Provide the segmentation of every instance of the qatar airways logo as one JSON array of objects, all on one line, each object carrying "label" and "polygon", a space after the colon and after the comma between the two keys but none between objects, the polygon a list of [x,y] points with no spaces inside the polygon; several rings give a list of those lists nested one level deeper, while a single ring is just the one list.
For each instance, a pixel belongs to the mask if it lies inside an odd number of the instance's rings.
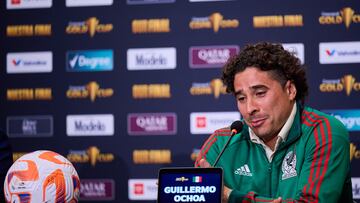
[{"label": "qatar airways logo", "polygon": [[221,67],[226,63],[229,58],[235,55],[239,52],[239,46],[235,45],[227,45],[223,46],[206,46],[190,47],[189,52],[189,66],[192,68],[216,68]]},{"label": "qatar airways logo", "polygon": [[79,7],[96,6],[109,6],[113,4],[113,0],[66,0],[66,7]]},{"label": "qatar airways logo", "polygon": [[129,200],[156,200],[157,198],[157,192],[158,188],[157,183],[157,179],[129,179],[128,182],[128,189],[129,187],[128,196]]},{"label": "qatar airways logo", "polygon": [[114,116],[111,114],[98,114],[94,115],[69,115],[66,117],[67,129],[67,135],[70,136],[113,136],[114,134]]},{"label": "qatar airways logo", "polygon": [[171,135],[176,134],[177,130],[177,117],[175,113],[145,113],[141,114],[129,114],[128,117],[128,134],[131,135],[160,135],[164,134]]},{"label": "qatar airways logo", "polygon": [[210,134],[214,132],[215,130],[226,127],[229,127],[233,121],[241,119],[240,118],[240,113],[238,112],[194,112],[190,114],[190,130],[192,134]]},{"label": "qatar airways logo", "polygon": [[331,64],[352,63],[360,63],[360,41],[353,41],[351,42],[324,42],[319,44],[319,60],[321,64]]},{"label": "qatar airways logo", "polygon": [[164,48],[138,48],[128,49],[127,52],[127,69],[130,70],[154,70],[171,69],[175,69],[176,67],[176,48],[172,47],[168,47]]},{"label": "qatar airways logo", "polygon": [[83,201],[96,201],[105,200],[103,201],[110,200],[114,200],[115,198],[115,181],[111,179],[82,179],[81,181],[80,194],[80,200]]}]

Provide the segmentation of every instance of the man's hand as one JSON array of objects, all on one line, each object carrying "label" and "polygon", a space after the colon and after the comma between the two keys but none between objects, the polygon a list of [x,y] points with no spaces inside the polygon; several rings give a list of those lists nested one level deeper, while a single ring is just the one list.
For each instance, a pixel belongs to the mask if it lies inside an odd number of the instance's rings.
[{"label": "man's hand", "polygon": [[233,189],[231,189],[226,186],[224,186],[223,189],[222,203],[227,203],[229,199],[230,194],[232,190]]},{"label": "man's hand", "polygon": [[201,168],[210,168],[211,166],[205,159],[201,159],[199,162],[200,169]]},{"label": "man's hand", "polygon": [[278,197],[278,198],[272,201],[272,203],[281,203],[282,202],[282,198],[280,197]]}]

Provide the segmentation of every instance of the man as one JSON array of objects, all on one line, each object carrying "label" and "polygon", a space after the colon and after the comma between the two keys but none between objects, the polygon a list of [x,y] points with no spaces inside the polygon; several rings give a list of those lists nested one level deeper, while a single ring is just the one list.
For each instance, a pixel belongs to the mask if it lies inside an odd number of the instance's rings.
[{"label": "man", "polygon": [[0,202],[5,202],[3,189],[4,181],[6,174],[9,168],[11,167],[12,163],[12,151],[6,135],[1,131],[0,132]]},{"label": "man", "polygon": [[[222,80],[227,87],[227,92],[233,93],[237,100],[237,106],[243,118],[244,126],[241,132],[233,137],[216,166],[224,169],[224,202],[234,203],[241,202],[352,202],[352,189],[350,173],[349,146],[348,134],[343,124],[333,117],[303,105],[308,92],[308,88],[305,76],[305,71],[301,66],[299,60],[278,44],[260,43],[246,46],[239,54],[228,61],[224,68]],[[194,166],[199,167],[211,167],[231,133],[229,127],[215,131],[204,144]]]}]

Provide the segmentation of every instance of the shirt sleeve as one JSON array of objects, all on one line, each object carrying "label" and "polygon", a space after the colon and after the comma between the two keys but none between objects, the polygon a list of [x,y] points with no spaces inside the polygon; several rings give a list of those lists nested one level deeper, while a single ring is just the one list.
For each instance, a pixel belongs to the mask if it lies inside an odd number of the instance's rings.
[{"label": "shirt sleeve", "polygon": [[201,159],[205,159],[207,161],[212,165],[215,161],[216,157],[217,157],[221,150],[221,145],[222,147],[227,139],[223,139],[231,135],[231,132],[229,128],[223,128],[225,129],[220,129],[215,131],[205,142],[202,147],[199,153],[195,162],[195,167],[199,167],[199,162]]},{"label": "shirt sleeve", "polygon": [[[283,199],[282,202],[325,202],[329,203],[344,202],[352,202],[352,197],[350,171],[349,146],[348,134],[344,127],[340,126],[331,126],[325,119],[324,123],[318,124],[314,129],[305,147],[305,159],[300,171],[299,172],[299,181],[297,187],[297,195],[292,199]],[[269,202],[279,197],[267,197],[261,196],[251,191],[246,194],[242,194],[237,190],[233,190],[230,195],[228,203],[249,202]]]}]

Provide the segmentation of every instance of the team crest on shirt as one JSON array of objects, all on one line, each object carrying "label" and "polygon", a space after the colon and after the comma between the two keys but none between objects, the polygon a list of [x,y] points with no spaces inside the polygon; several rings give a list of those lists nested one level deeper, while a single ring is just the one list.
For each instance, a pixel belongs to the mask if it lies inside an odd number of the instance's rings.
[{"label": "team crest on shirt", "polygon": [[282,180],[284,180],[293,177],[297,176],[296,168],[296,155],[293,151],[289,151],[283,160],[282,167],[282,172],[283,172],[282,176]]}]

